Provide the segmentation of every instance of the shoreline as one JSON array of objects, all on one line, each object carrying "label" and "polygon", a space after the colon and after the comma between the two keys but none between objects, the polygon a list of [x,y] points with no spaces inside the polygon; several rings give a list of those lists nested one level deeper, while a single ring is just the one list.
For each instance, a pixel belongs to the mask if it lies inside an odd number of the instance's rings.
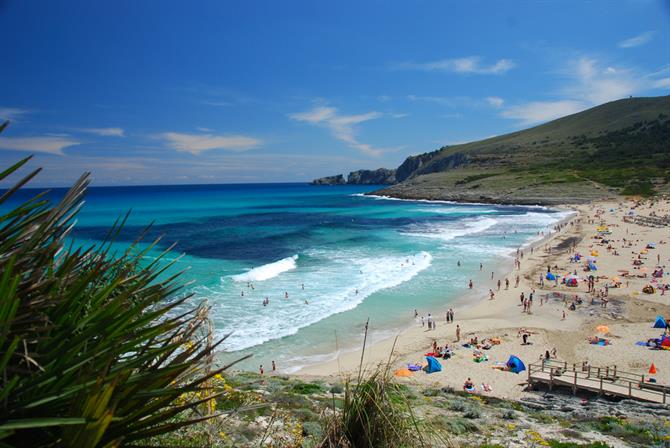
[{"label": "shoreline", "polygon": [[[571,214],[551,224],[549,232],[543,235],[531,238],[518,249],[523,252],[553,240],[561,231],[552,231],[556,226],[563,225],[580,213],[574,208],[518,205],[509,205],[510,207],[537,208],[562,212]],[[325,363],[337,362],[340,357],[352,354],[360,355],[362,349],[356,345],[338,348],[330,359],[324,360],[328,353],[323,353],[318,355],[321,359],[317,362],[306,364],[290,371],[285,370],[279,373],[300,376],[309,376],[314,368]],[[409,318],[394,329],[383,331],[384,335],[375,334],[374,332],[368,333],[368,347],[372,349],[379,344],[385,344],[406,333],[416,326],[418,320]],[[480,304],[486,301],[486,288],[476,287],[474,291],[466,290],[455,297],[453,301],[448,304],[448,308],[453,308],[455,313],[461,314],[469,301],[475,301]],[[500,278],[511,277],[514,271],[507,268],[505,264],[508,257],[513,261],[515,251],[512,250],[508,253],[497,255],[501,259],[494,270],[496,279]],[[417,200],[421,202],[427,202],[439,204],[449,203],[456,204],[451,201],[443,201]],[[442,316],[445,310],[441,310],[441,312],[434,314],[436,321]],[[416,202],[416,200],[407,199],[394,199],[398,200]],[[469,205],[488,205],[484,204],[469,203]],[[393,199],[395,198],[378,197],[382,199]],[[459,206],[467,203],[458,203]],[[317,376],[321,375],[320,370]],[[374,340],[370,341],[371,336]]]},{"label": "shoreline", "polygon": [[[635,274],[631,262],[650,240],[659,243],[647,268],[655,267],[657,255],[661,265],[670,264],[668,245],[660,242],[668,239],[667,228],[652,228],[624,222],[623,218],[634,203],[622,199],[618,201],[603,201],[569,206],[578,213],[561,221],[573,222],[560,230],[525,246],[521,270],[511,270],[513,277],[519,272],[520,286],[514,289],[512,277],[509,290],[500,289],[495,300],[480,299],[473,304],[463,297],[457,300],[458,307],[449,302],[455,313],[455,324],[446,323],[441,312],[435,314],[438,325],[436,330],[428,331],[419,324],[408,328],[387,339],[370,344],[365,349],[363,364],[365,369],[372,369],[392,358],[391,368],[395,370],[409,364],[423,361],[434,340],[440,347],[446,343],[455,350],[450,360],[440,360],[444,370],[431,375],[418,372],[407,378],[397,378],[402,383],[460,389],[466,377],[472,377],[474,382],[491,384],[494,391],[487,394],[501,398],[518,399],[531,393],[524,391],[526,372],[517,375],[492,369],[494,361],[505,362],[510,354],[518,355],[526,364],[536,361],[546,351],[557,350],[557,359],[571,363],[587,360],[593,365],[600,366],[619,364],[621,370],[645,374],[652,362],[658,367],[659,383],[670,381],[670,361],[662,352],[634,346],[636,342],[659,336],[650,324],[657,314],[670,316],[670,308],[659,294],[645,295],[640,290],[652,279],[630,276],[620,288],[609,290],[609,307],[603,308],[598,298],[588,294],[585,282],[574,289],[548,282],[539,286],[539,275],[544,275],[548,266],[559,266],[556,272],[570,272],[578,270],[581,277],[589,274],[582,272],[582,265],[568,262],[572,243],[577,245],[576,252],[587,255],[594,250],[601,252],[597,258],[599,282],[595,286],[602,289],[610,277],[617,276],[623,267]],[[357,372],[362,352],[361,348],[348,353],[339,353],[333,361],[305,367],[292,375],[311,379],[326,378],[330,380]],[[503,342],[487,351],[489,361],[475,364],[472,359],[472,351],[460,345],[475,335],[481,339],[496,337]],[[607,324],[611,332],[607,336],[614,344],[605,347],[589,344],[585,338],[597,335],[595,329],[598,324]],[[600,221],[609,226],[612,250],[607,249],[592,238]],[[532,314],[522,313],[518,294],[536,291]],[[670,203],[658,199],[655,206],[645,205],[635,211],[646,215],[652,210],[670,210]],[[518,333],[520,327],[532,332],[529,345],[521,345]],[[576,294],[584,301],[573,311],[569,310],[568,303]],[[461,325],[461,343],[454,341],[455,325]],[[555,247],[569,240],[568,246],[559,251]],[[544,250],[545,245],[555,249],[550,253]],[[538,302],[546,297],[547,301],[542,306]],[[623,238],[627,238],[628,245],[622,245]],[[534,247],[533,255],[527,252]]]}]

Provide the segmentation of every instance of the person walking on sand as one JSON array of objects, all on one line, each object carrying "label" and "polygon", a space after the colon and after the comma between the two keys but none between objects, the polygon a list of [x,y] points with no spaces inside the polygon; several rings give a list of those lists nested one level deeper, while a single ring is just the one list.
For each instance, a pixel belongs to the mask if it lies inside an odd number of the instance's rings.
[{"label": "person walking on sand", "polygon": [[480,270],[481,272],[483,268],[483,264],[481,263],[480,263]]},{"label": "person walking on sand", "polygon": [[458,324],[457,323],[456,330],[456,341],[458,342],[460,341],[461,333],[460,325]]},{"label": "person walking on sand", "polygon": [[469,285],[469,289],[473,289],[473,283],[471,279],[469,281],[468,287]]},{"label": "person walking on sand", "polygon": [[417,309],[414,309],[414,314],[415,320],[418,316],[418,314]]},{"label": "person walking on sand", "polygon": [[505,290],[508,290],[509,289],[509,285],[510,283],[508,278],[505,278]]},{"label": "person walking on sand", "polygon": [[264,374],[264,370],[263,365],[260,365],[259,370],[260,375],[263,375]]},{"label": "person walking on sand", "polygon": [[519,275],[516,275],[515,284],[514,288],[515,287],[516,289],[519,285],[520,279]]},{"label": "person walking on sand", "polygon": [[492,270],[491,275],[491,279],[492,281],[494,277],[494,273]]},{"label": "person walking on sand", "polygon": [[274,360],[272,360],[272,370],[273,372],[276,371],[276,364]]},{"label": "person walking on sand", "polygon": [[501,285],[501,281],[502,280],[498,279],[497,286],[497,290],[500,291]]},{"label": "person walking on sand", "polygon": [[495,294],[492,290],[491,288],[489,291],[490,299],[490,300],[494,300],[495,298]]}]

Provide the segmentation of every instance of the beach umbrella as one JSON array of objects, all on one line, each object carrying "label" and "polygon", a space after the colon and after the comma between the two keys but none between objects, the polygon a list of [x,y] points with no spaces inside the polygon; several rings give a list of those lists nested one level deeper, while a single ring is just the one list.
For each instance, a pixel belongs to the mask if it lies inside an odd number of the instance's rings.
[{"label": "beach umbrella", "polygon": [[657,370],[654,363],[652,363],[649,370],[649,374],[655,375],[657,372]]},{"label": "beach umbrella", "polygon": [[596,331],[600,333],[606,334],[609,333],[609,328],[605,325],[600,325],[596,327]]}]

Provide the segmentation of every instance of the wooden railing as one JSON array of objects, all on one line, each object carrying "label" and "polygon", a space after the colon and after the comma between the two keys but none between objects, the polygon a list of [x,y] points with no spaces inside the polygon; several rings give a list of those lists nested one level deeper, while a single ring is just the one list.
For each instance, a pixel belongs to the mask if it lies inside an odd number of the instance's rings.
[{"label": "wooden railing", "polygon": [[600,394],[609,393],[624,397],[635,398],[634,391],[642,391],[653,396],[654,400],[666,404],[667,397],[670,393],[670,387],[656,383],[645,382],[645,375],[622,371],[615,366],[596,367],[588,365],[575,363],[571,364],[563,361],[553,360],[545,360],[538,362],[528,365],[528,379],[529,383],[536,381],[548,382],[551,391],[555,381],[564,384],[572,384],[573,395],[580,389],[590,390]]}]

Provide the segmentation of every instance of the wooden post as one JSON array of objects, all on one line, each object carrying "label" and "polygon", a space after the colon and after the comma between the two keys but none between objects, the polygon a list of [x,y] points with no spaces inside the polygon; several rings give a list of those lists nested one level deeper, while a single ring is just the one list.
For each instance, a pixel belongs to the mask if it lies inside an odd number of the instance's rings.
[{"label": "wooden post", "polygon": [[632,399],[632,382],[629,382],[628,393],[630,398],[631,397]]},{"label": "wooden post", "polygon": [[567,362],[564,362],[564,369],[562,370],[567,371]]},{"label": "wooden post", "polygon": [[601,369],[599,366],[597,369],[597,374],[598,378],[601,378]]},{"label": "wooden post", "polygon": [[574,374],[574,378],[573,391],[573,395],[576,395],[577,389],[577,372],[575,369]]},{"label": "wooden post", "polygon": [[549,390],[552,391],[553,387],[553,369],[550,369],[550,377]]},{"label": "wooden post", "polygon": [[666,389],[664,386],[663,391],[663,404],[666,404]]},{"label": "wooden post", "polygon": [[600,377],[600,383],[599,394],[602,395],[603,393],[603,379],[604,378]]},{"label": "wooden post", "polygon": [[606,366],[606,370],[605,377],[608,378],[609,378],[609,366]]},{"label": "wooden post", "polygon": [[613,377],[616,379],[617,373],[617,367],[615,364],[614,369]]}]

